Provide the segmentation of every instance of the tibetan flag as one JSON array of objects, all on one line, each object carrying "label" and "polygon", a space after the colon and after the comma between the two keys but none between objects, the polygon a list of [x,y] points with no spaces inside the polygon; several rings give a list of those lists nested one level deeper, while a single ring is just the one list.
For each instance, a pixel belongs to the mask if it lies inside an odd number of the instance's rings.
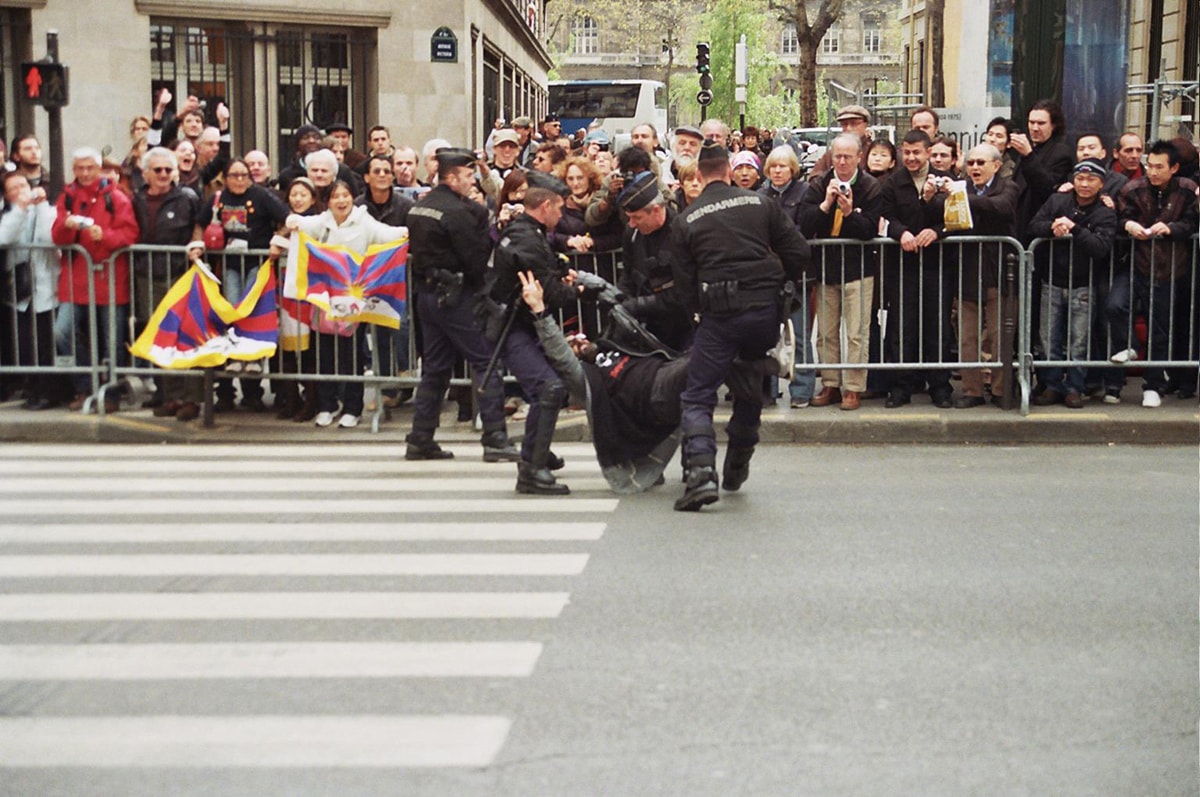
[{"label": "tibetan flag", "polygon": [[364,255],[342,246],[322,243],[303,233],[298,233],[289,250],[287,282],[284,295],[290,298],[302,299],[321,309],[328,320],[340,322],[366,322],[397,329],[405,316],[407,299],[406,266],[408,247],[408,237],[383,244],[371,245]]},{"label": "tibetan flag", "polygon": [[250,361],[272,356],[276,351],[278,336],[274,272],[270,263],[264,263],[238,303],[234,306],[221,295],[219,284],[205,268],[193,266],[170,289],[155,311],[143,332],[129,349],[132,353],[168,370],[219,366],[231,359]]}]

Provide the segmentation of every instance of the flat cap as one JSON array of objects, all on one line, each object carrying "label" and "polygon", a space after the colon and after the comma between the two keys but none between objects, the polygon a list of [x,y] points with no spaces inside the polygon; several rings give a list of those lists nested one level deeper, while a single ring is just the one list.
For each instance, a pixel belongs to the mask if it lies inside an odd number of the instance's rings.
[{"label": "flat cap", "polygon": [[847,105],[840,109],[835,120],[841,122],[859,119],[869,124],[871,120],[871,114],[866,108],[860,105]]},{"label": "flat cap", "polygon": [[704,137],[700,129],[692,125],[680,125],[675,128],[674,133],[676,136],[681,135],[691,136],[698,139],[703,140]]},{"label": "flat cap", "polygon": [[518,116],[512,120],[511,126],[514,128],[533,128],[533,120],[527,116]]}]

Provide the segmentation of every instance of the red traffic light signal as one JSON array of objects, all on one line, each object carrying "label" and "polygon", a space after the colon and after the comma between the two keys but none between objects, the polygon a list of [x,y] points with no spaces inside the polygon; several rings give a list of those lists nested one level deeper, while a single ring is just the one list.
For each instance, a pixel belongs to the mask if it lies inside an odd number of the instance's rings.
[{"label": "red traffic light signal", "polygon": [[21,64],[21,90],[24,97],[30,102],[47,107],[62,107],[68,105],[68,73],[67,66],[60,63],[38,62],[27,62]]}]

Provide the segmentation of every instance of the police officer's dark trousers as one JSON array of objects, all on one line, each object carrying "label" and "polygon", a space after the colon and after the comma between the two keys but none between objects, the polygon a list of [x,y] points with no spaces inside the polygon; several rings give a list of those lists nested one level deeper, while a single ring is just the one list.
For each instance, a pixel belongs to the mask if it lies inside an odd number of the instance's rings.
[{"label": "police officer's dark trousers", "polygon": [[[736,357],[748,361],[764,357],[767,350],[774,346],[779,336],[779,310],[774,304],[752,308],[727,316],[703,315],[690,352],[686,387],[681,397],[684,467],[715,467],[716,445],[713,417],[720,386],[726,379]],[[731,421],[727,429],[731,447],[751,449],[757,444],[763,404],[761,397],[735,396]]]},{"label": "police officer's dark trousers", "polygon": [[[417,293],[418,318],[423,338],[422,377],[414,397],[413,435],[420,439],[431,440],[438,425],[442,399],[451,379],[456,353],[460,353],[471,367],[477,390],[493,353],[493,345],[486,339],[474,314],[472,296],[464,295],[456,307],[438,307],[435,287],[420,287]],[[494,369],[478,401],[484,433],[504,431],[506,427],[503,406],[503,386],[499,369]]]},{"label": "police officer's dark trousers", "polygon": [[547,360],[535,332],[529,324],[519,319],[513,324],[503,344],[502,357],[507,368],[516,378],[522,389],[529,398],[529,408],[521,450],[522,461],[545,466],[544,456],[548,451],[560,406],[547,402],[560,402],[565,394],[563,384]]}]

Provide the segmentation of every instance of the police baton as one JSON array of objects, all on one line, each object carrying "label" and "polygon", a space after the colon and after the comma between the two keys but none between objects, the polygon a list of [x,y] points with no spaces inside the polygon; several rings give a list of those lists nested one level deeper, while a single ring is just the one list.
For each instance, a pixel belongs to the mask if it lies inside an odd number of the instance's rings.
[{"label": "police baton", "polygon": [[500,334],[497,338],[493,353],[477,388],[477,392],[482,396],[485,392],[485,387],[496,367],[504,344],[509,334],[518,311],[517,299],[514,299],[510,304],[505,322]]}]

